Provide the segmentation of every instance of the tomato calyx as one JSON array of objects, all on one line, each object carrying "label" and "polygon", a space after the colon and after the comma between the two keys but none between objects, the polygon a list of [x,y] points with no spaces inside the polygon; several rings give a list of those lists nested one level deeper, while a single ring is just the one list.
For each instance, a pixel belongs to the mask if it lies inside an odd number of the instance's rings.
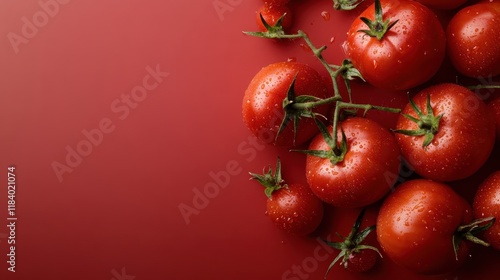
[{"label": "tomato calyx", "polygon": [[295,144],[295,141],[299,122],[302,117],[315,118],[320,115],[311,111],[316,107],[320,105],[325,103],[323,99],[313,96],[308,95],[304,95],[296,96],[294,88],[297,75],[297,73],[292,81],[289,88],[287,92],[287,97],[283,100],[282,104],[285,114],[278,130],[275,140],[276,140],[290,122],[293,121],[293,128],[294,136],[293,140]]},{"label": "tomato calyx", "polygon": [[267,171],[264,170],[263,174],[248,173],[252,176],[250,179],[254,179],[258,181],[261,185],[265,187],[264,191],[266,196],[270,199],[272,199],[272,194],[273,192],[283,188],[286,188],[287,186],[282,178],[281,171],[281,162],[278,156],[277,162],[273,175],[273,170],[269,167]]},{"label": "tomato calyx", "polygon": [[[292,151],[304,153],[304,154],[319,157],[325,159],[329,159],[332,165],[336,165],[338,163],[343,161],[348,149],[346,136],[343,130],[341,129],[342,138],[340,145],[337,142],[336,137],[331,135],[327,128],[325,124],[315,118],[315,121],[323,137],[329,148],[328,150],[292,150]],[[333,134],[336,135],[335,131]]]},{"label": "tomato calyx", "polygon": [[490,244],[481,239],[477,237],[478,234],[487,230],[493,225],[495,221],[495,217],[486,217],[488,218],[483,218],[475,220],[469,224],[458,227],[452,239],[453,246],[456,260],[458,260],[458,253],[460,244],[464,239],[469,241],[486,247],[490,247]]},{"label": "tomato calyx", "polygon": [[426,104],[427,114],[424,114],[420,108],[415,104],[411,98],[409,101],[412,108],[418,116],[416,117],[406,114],[401,114],[406,118],[416,123],[419,129],[411,130],[393,130],[394,132],[399,133],[410,136],[424,136],[422,147],[427,147],[431,143],[434,138],[435,134],[439,131],[439,124],[443,114],[436,116],[434,115],[432,107],[430,103],[430,95],[427,95],[427,99]]},{"label": "tomato calyx", "polygon": [[329,149],[327,150],[291,150],[293,151],[330,160],[331,164],[334,165],[343,161],[348,150],[347,139],[342,127],[340,130],[342,138],[339,145],[338,141],[337,131],[338,129],[338,124],[342,118],[342,113],[353,116],[358,110],[363,110],[363,118],[368,111],[373,109],[383,111],[394,113],[399,113],[402,109],[379,106],[368,104],[357,104],[340,101],[336,101],[333,122],[333,130],[331,135],[324,123],[315,118],[314,119]]},{"label": "tomato calyx", "polygon": [[284,36],[285,36],[285,32],[283,26],[283,21],[286,15],[286,13],[285,13],[278,19],[274,25],[270,25],[264,18],[261,12],[259,15],[262,23],[266,30],[265,32],[260,31],[258,32],[244,32],[245,34],[254,36],[259,37],[271,38],[280,39]]},{"label": "tomato calyx", "polygon": [[364,22],[368,27],[368,29],[357,30],[358,32],[362,32],[371,37],[376,37],[380,42],[385,35],[398,21],[398,20],[391,22],[390,18],[385,20],[383,18],[383,12],[380,0],[375,0],[374,6],[375,10],[375,19],[371,20],[365,17],[361,17],[360,20]]},{"label": "tomato calyx", "polygon": [[333,8],[336,10],[343,10],[348,11],[346,10],[351,10],[355,9],[358,5],[362,3],[365,0],[333,0]]},{"label": "tomato calyx", "polygon": [[363,209],[358,216],[348,236],[344,237],[337,233],[337,235],[344,241],[338,242],[334,242],[323,240],[323,242],[332,247],[341,251],[339,253],[331,263],[328,268],[325,274],[325,279],[332,268],[341,258],[340,265],[344,265],[344,268],[348,269],[349,259],[352,254],[356,254],[363,250],[372,250],[378,253],[381,258],[384,258],[380,252],[376,247],[368,245],[362,243],[371,232],[375,231],[376,225],[370,226],[360,231],[361,223],[364,215],[365,209]]}]

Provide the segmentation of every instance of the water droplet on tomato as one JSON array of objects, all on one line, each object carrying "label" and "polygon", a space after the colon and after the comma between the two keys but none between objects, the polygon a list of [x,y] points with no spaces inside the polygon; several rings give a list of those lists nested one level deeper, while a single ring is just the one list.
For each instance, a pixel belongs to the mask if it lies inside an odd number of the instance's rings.
[{"label": "water droplet on tomato", "polygon": [[295,57],[290,57],[286,60],[289,62],[296,62],[297,58]]},{"label": "water droplet on tomato", "polygon": [[330,43],[332,44],[335,40],[335,37],[332,36],[330,39]]},{"label": "water droplet on tomato", "polygon": [[322,11],[321,14],[322,18],[326,21],[329,21],[330,19],[330,13],[327,11]]}]

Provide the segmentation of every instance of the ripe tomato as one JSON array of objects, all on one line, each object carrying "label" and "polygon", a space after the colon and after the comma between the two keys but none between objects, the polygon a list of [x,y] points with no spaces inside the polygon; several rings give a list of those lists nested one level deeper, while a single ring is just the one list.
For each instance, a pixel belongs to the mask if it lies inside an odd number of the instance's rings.
[{"label": "ripe tomato", "polygon": [[278,158],[278,162],[274,174],[271,169],[262,175],[250,173],[252,177],[265,187],[265,193],[268,197],[266,214],[277,227],[291,234],[298,235],[306,235],[312,233],[320,224],[322,220],[324,211],[322,201],[318,199],[306,185],[300,184],[286,184],[281,175],[281,164]]},{"label": "ripe tomato", "polygon": [[464,262],[469,252],[471,243],[464,240],[458,244],[458,260],[455,254],[454,246],[452,241],[458,228],[462,225],[470,223],[472,219],[472,213],[470,205],[452,189],[445,184],[423,179],[417,179],[403,182],[386,198],[381,207],[377,221],[377,232],[378,240],[382,249],[393,262],[416,273],[427,274],[437,274],[444,273],[454,270]]},{"label": "ripe tomato", "polygon": [[[352,24],[348,32],[346,44],[344,45],[346,54],[351,61],[355,68],[359,70],[366,81],[376,87],[389,89],[404,90],[417,86],[429,80],[437,71],[441,65],[445,55],[445,33],[437,17],[430,9],[419,3],[412,1],[394,0],[396,1],[383,1],[381,11],[377,9],[377,1],[366,9]],[[371,28],[367,23],[367,18],[370,22]],[[368,32],[359,32],[363,30]]]},{"label": "ripe tomato", "polygon": [[[331,148],[328,140],[322,134],[318,134],[311,142],[308,151],[303,151],[308,153],[306,160],[306,179],[313,192],[322,200],[338,207],[364,207],[377,201],[387,194],[397,179],[400,166],[400,156],[397,144],[393,136],[389,131],[373,120],[359,117],[345,119],[337,129],[338,143],[339,147],[343,146],[339,139],[343,139],[342,130],[345,136],[345,150],[335,151]],[[328,131],[329,135],[334,131],[331,126]],[[334,157],[337,158],[334,163]]]},{"label": "ripe tomato", "polygon": [[496,128],[496,137],[497,141],[500,141],[500,97],[497,97],[488,103],[488,107],[492,110],[495,118]]},{"label": "ripe tomato", "polygon": [[[244,94],[242,110],[243,120],[246,125],[255,136],[263,142],[280,146],[288,146],[299,145],[305,142],[314,136],[318,131],[317,126],[313,119],[300,116],[300,111],[292,112],[293,116],[301,117],[296,130],[292,119],[282,132],[278,135],[279,130],[285,116],[283,107],[283,103],[293,83],[293,90],[296,96],[306,95],[321,98],[327,98],[327,89],[324,82],[318,72],[309,66],[298,62],[277,62],[269,65],[263,68],[254,76]],[[329,106],[320,106],[315,112],[326,116]]]},{"label": "ripe tomato", "polygon": [[400,147],[402,155],[409,165],[419,176],[438,181],[452,181],[466,178],[475,173],[487,160],[493,148],[495,141],[495,126],[493,117],[486,104],[467,88],[454,84],[439,84],[427,88],[417,93],[403,110],[396,123],[396,138]]},{"label": "ripe tomato", "polygon": [[499,20],[500,22],[500,2],[486,2],[465,7],[455,14],[449,23],[446,31],[448,46],[448,54],[452,63],[457,70],[465,76],[474,77],[486,77],[500,75],[500,45],[497,40],[500,29]]},{"label": "ripe tomato", "polygon": [[473,209],[474,217],[478,218],[495,217],[496,220],[492,227],[485,231],[482,236],[486,242],[489,242],[491,246],[497,250],[500,250],[500,170],[489,175],[479,187],[476,192],[473,203]]},{"label": "ripe tomato", "polygon": [[269,26],[274,26],[283,15],[285,15],[281,23],[281,25],[284,31],[288,31],[292,25],[292,15],[291,10],[288,6],[284,5],[275,4],[273,3],[267,2],[257,10],[256,15],[256,22],[258,27],[260,31],[264,32],[268,31],[265,25],[262,21],[262,18]]},{"label": "ripe tomato", "polygon": [[323,214],[323,203],[313,194],[308,186],[301,184],[289,184],[288,186],[273,192],[271,198],[267,200],[267,208],[266,215],[275,223],[277,227],[291,234],[300,235],[306,235],[311,233],[318,227],[321,222]]},{"label": "ripe tomato", "polygon": [[358,273],[365,272],[372,269],[376,264],[378,257],[382,257],[378,247],[377,249],[378,244],[376,240],[375,227],[375,218],[371,221],[369,225],[362,229],[362,224],[365,224],[367,220],[371,220],[373,219],[365,219],[364,216],[366,209],[361,209],[351,229],[346,235],[345,232],[335,234],[342,239],[337,242],[330,240],[324,240],[325,243],[334,248],[340,251],[328,268],[325,277],[329,273],[336,263],[340,260],[340,265],[349,271]]},{"label": "ripe tomato", "polygon": [[469,0],[414,0],[421,3],[429,7],[446,10],[458,8],[460,6],[466,3]]}]

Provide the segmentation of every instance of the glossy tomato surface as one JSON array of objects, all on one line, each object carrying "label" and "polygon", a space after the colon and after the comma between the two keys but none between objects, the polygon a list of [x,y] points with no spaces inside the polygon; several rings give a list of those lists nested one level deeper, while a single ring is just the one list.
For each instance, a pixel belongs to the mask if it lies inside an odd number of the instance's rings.
[{"label": "glossy tomato surface", "polygon": [[[21,1],[0,1],[0,62],[0,168],[0,280],[50,279],[55,280],[128,280],[259,279],[272,280],[323,279],[326,269],[338,252],[319,241],[319,232],[298,239],[277,229],[265,214],[266,197],[247,173],[259,171],[280,157],[283,163],[283,176],[290,182],[305,183],[305,155],[267,145],[255,138],[245,126],[241,117],[244,92],[253,76],[264,66],[289,59],[309,64],[328,82],[329,77],[301,41],[266,41],[244,35],[241,31],[258,31],[254,15],[264,1],[221,0],[199,1],[101,1],[25,0]],[[333,11],[331,1],[309,1],[291,0],[288,5],[295,16],[290,30],[304,29],[315,44],[328,46],[322,55],[331,63],[339,65],[345,57],[342,47],[348,28],[357,15],[356,10],[345,13]],[[500,256],[492,250],[477,249],[459,271],[444,276],[422,277],[398,267],[385,255],[370,272],[356,274],[335,265],[327,279],[403,279],[408,280],[497,279]],[[409,101],[405,91],[380,90],[359,82],[352,82],[353,101],[401,108]],[[15,273],[8,271],[10,250],[8,216],[8,166],[15,166],[16,186]],[[320,230],[335,239],[335,232],[346,235],[358,213],[357,209],[350,214],[330,208]],[[499,151],[496,147],[493,156],[476,175],[454,184],[454,188],[470,198],[472,190],[493,169],[498,169]],[[443,67],[435,79],[466,84],[492,83],[496,80],[466,80],[448,67]],[[389,128],[393,128],[397,117],[390,113],[370,111],[366,116]],[[403,181],[413,174],[405,169]],[[347,96],[341,83],[342,94]]]},{"label": "glossy tomato surface", "polygon": [[[417,2],[395,0],[397,1],[380,1],[381,13],[376,17],[375,3],[370,6],[354,21],[349,29],[345,46],[345,51],[355,67],[359,70],[367,82],[377,87],[388,89],[406,90],[426,82],[438,71],[445,56],[445,33],[441,24],[435,13],[427,7]],[[383,32],[378,31],[377,36],[361,31],[371,29],[377,30],[383,28],[370,28],[362,18],[374,21],[381,17],[375,26],[388,25],[387,30]]]},{"label": "glossy tomato surface", "polygon": [[453,236],[460,226],[468,224],[472,221],[472,210],[470,205],[448,185],[424,179],[408,180],[400,185],[382,204],[377,220],[377,234],[378,240],[385,253],[396,263],[416,273],[428,275],[442,274],[454,270],[465,261],[470,250],[470,244],[465,239],[458,243],[457,253],[454,249]]},{"label": "glossy tomato surface", "polygon": [[[314,193],[322,200],[335,206],[345,208],[365,207],[380,200],[389,192],[396,182],[400,167],[400,155],[397,143],[391,132],[376,122],[365,118],[353,117],[341,122],[336,133],[339,148],[345,143],[346,149],[341,160],[333,163],[331,159],[307,154],[305,173],[308,184]],[[309,144],[308,151],[326,151],[331,150],[323,135],[319,134]],[[333,129],[329,129],[328,133],[333,134]]]},{"label": "glossy tomato surface", "polygon": [[[412,103],[408,103],[399,117],[396,126],[397,131],[396,138],[400,146],[402,155],[408,163],[420,176],[437,181],[453,181],[467,178],[476,172],[487,160],[495,144],[496,134],[495,119],[485,103],[473,92],[462,86],[449,83],[441,83],[426,88],[411,97]],[[422,131],[422,134],[412,135],[414,131]]]}]

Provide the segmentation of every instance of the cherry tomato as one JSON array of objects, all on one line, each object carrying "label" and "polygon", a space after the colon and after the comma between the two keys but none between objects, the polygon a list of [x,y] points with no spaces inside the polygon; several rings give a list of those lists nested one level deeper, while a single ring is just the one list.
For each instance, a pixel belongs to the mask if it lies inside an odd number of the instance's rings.
[{"label": "cherry tomato", "polygon": [[449,23],[446,31],[448,48],[448,54],[452,63],[457,70],[464,75],[470,77],[485,77],[500,75],[500,45],[497,40],[500,33],[500,26],[498,23],[500,20],[500,2],[486,2],[465,7],[455,14]]},{"label": "cherry tomato", "polygon": [[[318,134],[310,143],[306,160],[306,179],[313,192],[322,200],[338,207],[364,207],[377,201],[387,194],[397,179],[400,166],[400,156],[397,144],[392,134],[386,129],[376,122],[366,118],[356,117],[347,119],[339,124],[337,131],[339,151],[334,151],[330,145],[331,140],[327,140],[324,134]],[[327,133],[331,135],[334,129],[330,126]]]},{"label": "cherry tomato", "polygon": [[496,128],[496,137],[497,141],[500,141],[500,97],[497,97],[488,103],[488,107],[492,110],[495,118]]},{"label": "cherry tomato", "polygon": [[454,237],[461,238],[456,233],[459,226],[472,222],[472,213],[470,205],[452,189],[445,184],[423,179],[414,179],[401,184],[386,198],[381,207],[377,221],[377,232],[378,240],[382,249],[393,262],[414,272],[424,274],[439,274],[448,272],[456,269],[464,262],[469,252],[471,243],[464,240],[457,245],[457,256],[452,242]]},{"label": "cherry tomato", "polygon": [[[389,89],[404,90],[417,86],[427,81],[436,74],[442,63],[445,55],[445,34],[440,22],[435,14],[428,8],[418,2],[394,0],[390,1],[376,2],[365,10],[352,24],[347,34],[347,40],[344,46],[346,54],[354,66],[359,70],[366,81],[376,87]],[[378,3],[382,6],[377,8]]]},{"label": "cherry tomato", "polygon": [[[293,118],[278,135],[283,120],[286,115],[283,108],[283,103],[291,88],[297,97],[304,95],[320,98],[326,98],[327,94],[327,90],[324,82],[318,72],[309,66],[298,62],[277,62],[263,68],[254,76],[244,94],[242,110],[243,120],[246,125],[255,136],[263,142],[273,144],[279,146],[290,146],[299,145],[305,142],[314,136],[318,131],[317,126],[312,118],[302,117],[298,121],[298,126],[296,130],[294,126],[293,116],[301,116],[299,111],[287,114]],[[318,114],[326,115],[330,106],[322,106],[315,109]]]},{"label": "cherry tomato", "polygon": [[447,10],[452,9],[453,9],[457,8],[466,3],[469,0],[414,0],[432,8]]},{"label": "cherry tomato", "polygon": [[493,117],[486,104],[467,88],[454,84],[445,83],[428,87],[417,93],[403,110],[396,123],[396,138],[400,147],[402,155],[409,165],[419,176],[438,181],[453,181],[466,178],[475,173],[487,160],[493,148],[495,141],[495,126]]},{"label": "cherry tomato", "polygon": [[292,16],[291,9],[285,5],[281,5],[267,2],[257,10],[256,15],[256,22],[259,29],[263,32],[267,31],[266,25],[262,22],[262,18],[269,26],[274,26],[281,17],[285,15],[281,23],[283,30],[288,31],[292,24]]},{"label": "cherry tomato", "polygon": [[268,197],[266,214],[277,227],[291,234],[298,235],[306,235],[312,233],[320,224],[322,220],[324,211],[322,201],[317,198],[312,192],[309,187],[303,184],[286,184],[281,175],[281,164],[279,158],[274,174],[271,169],[262,175],[250,173],[252,177],[265,187],[265,193]]},{"label": "cherry tomato", "polygon": [[373,268],[377,262],[378,256],[382,257],[382,256],[377,246],[375,230],[375,217],[370,225],[362,229],[362,224],[371,219],[364,219],[366,209],[355,209],[360,212],[349,233],[342,231],[342,233],[336,232],[337,237],[341,237],[341,241],[324,240],[325,243],[334,248],[341,251],[339,253],[331,263],[326,272],[325,278],[326,277],[335,264],[340,260],[340,265],[352,272],[365,272]]},{"label": "cherry tomato", "polygon": [[493,173],[486,178],[479,187],[476,192],[473,203],[473,210],[475,218],[495,217],[495,222],[492,227],[485,231],[482,236],[486,242],[489,242],[491,246],[497,250],[500,250],[500,170]]},{"label": "cherry tomato", "polygon": [[[340,251],[333,260],[327,270],[326,275],[330,273],[335,274],[339,272],[335,266],[337,263],[347,271],[359,273],[366,272],[374,268],[377,263],[378,258],[382,257],[376,237],[376,228],[375,224],[378,211],[378,206],[373,205],[367,208],[360,209],[358,208],[347,208],[327,209],[324,220],[325,228],[319,230],[322,236],[328,233],[328,237],[323,239],[326,244]],[[353,213],[357,213],[357,218],[351,217]],[[340,229],[340,231],[331,230],[334,228]],[[332,213],[336,217],[329,217]],[[332,218],[336,220],[329,220]]]}]

